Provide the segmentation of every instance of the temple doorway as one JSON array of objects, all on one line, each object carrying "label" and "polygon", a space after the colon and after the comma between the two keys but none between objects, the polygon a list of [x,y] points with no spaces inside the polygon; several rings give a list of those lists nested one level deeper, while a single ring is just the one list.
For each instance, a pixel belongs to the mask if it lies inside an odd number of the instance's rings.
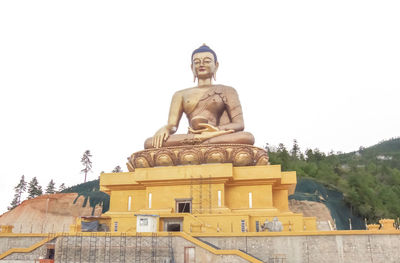
[{"label": "temple doorway", "polygon": [[171,232],[178,232],[182,231],[183,219],[184,218],[165,218],[163,219],[164,223],[164,231]]}]

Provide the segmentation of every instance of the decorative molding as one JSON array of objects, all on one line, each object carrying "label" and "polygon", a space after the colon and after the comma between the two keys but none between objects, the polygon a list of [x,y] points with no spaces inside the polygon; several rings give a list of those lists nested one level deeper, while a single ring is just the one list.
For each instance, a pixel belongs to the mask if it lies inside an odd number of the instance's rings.
[{"label": "decorative molding", "polygon": [[137,168],[145,168],[161,166],[194,165],[216,163],[231,163],[235,166],[244,166],[269,165],[269,159],[267,151],[261,148],[243,144],[215,144],[211,145],[190,145],[170,147],[164,147],[157,149],[148,149],[134,153],[128,158],[127,166],[129,171],[133,172]]}]

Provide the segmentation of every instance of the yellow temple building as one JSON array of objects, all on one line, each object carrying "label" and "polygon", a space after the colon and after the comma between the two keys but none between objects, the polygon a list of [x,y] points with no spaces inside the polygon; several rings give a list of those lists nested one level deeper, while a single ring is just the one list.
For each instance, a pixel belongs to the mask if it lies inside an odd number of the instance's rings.
[{"label": "yellow temple building", "polygon": [[[275,216],[282,223],[283,231],[307,231],[316,230],[316,217],[304,217],[300,214],[292,213],[288,207],[288,195],[293,194],[296,184],[296,172],[282,172],[280,165],[235,166],[235,162],[231,163],[211,163],[148,167],[144,168],[131,168],[132,172],[116,173],[103,173],[100,177],[100,190],[110,195],[110,209],[102,217],[102,221],[108,224],[112,232],[140,232],[148,230],[140,230],[140,226],[149,224],[148,220],[155,219],[153,232],[170,231],[183,231],[187,233],[211,233],[220,232],[227,233],[250,232],[262,232],[262,224],[267,220],[271,222]],[[130,157],[132,161],[140,161],[137,156]],[[249,147],[259,152],[264,150],[254,147]],[[245,159],[244,153],[238,152],[240,156]],[[186,155],[186,159],[197,159],[190,156]],[[187,150],[197,146],[186,146]],[[142,222],[138,222],[139,217]]]}]

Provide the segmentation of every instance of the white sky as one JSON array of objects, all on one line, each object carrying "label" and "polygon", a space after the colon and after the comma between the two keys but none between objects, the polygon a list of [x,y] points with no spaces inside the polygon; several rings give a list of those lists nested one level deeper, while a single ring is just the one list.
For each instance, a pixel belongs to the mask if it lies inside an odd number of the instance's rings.
[{"label": "white sky", "polygon": [[[190,54],[204,42],[216,51],[220,64],[216,82],[235,87],[239,94],[243,106],[246,129],[255,135],[257,146],[263,147],[267,142],[274,145],[282,142],[290,147],[294,137],[298,140],[302,149],[317,147],[326,152],[331,150],[348,152],[400,135],[399,109],[400,65],[400,1],[355,1],[347,0],[325,1],[155,1],[21,1],[5,0],[0,3],[0,174],[2,178],[0,212],[5,211],[13,197],[13,189],[23,173],[29,181],[35,175],[44,188],[52,178],[58,185],[63,182],[69,186],[82,182],[80,158],[85,150],[90,149],[93,154],[93,173],[89,175],[89,180],[96,179],[102,170],[109,172],[118,164],[126,171],[126,158],[132,153],[143,149],[143,141],[166,123],[170,100],[174,92],[194,85],[190,68]],[[183,120],[178,133],[186,133],[187,121]]]}]

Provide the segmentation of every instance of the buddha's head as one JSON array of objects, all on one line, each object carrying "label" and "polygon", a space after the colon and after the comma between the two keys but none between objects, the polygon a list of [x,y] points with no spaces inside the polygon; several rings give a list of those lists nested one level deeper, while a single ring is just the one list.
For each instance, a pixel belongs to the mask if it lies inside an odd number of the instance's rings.
[{"label": "buddha's head", "polygon": [[216,53],[206,45],[204,43],[202,46],[192,52],[192,62],[191,66],[194,76],[194,78],[203,79],[211,79],[213,76],[215,80],[215,75],[218,69],[219,64],[218,63]]}]

